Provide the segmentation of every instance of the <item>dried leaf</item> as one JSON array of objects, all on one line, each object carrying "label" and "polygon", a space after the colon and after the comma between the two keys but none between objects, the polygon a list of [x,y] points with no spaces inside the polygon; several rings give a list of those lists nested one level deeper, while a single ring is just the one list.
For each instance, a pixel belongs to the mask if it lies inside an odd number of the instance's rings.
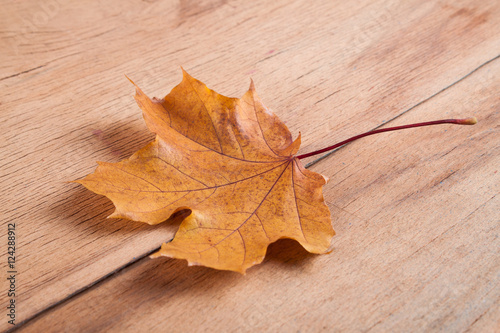
[{"label": "dried leaf", "polygon": [[300,135],[294,142],[288,129],[259,99],[252,83],[248,91],[241,99],[225,97],[209,89],[202,83],[184,72],[183,79],[164,99],[148,98],[137,86],[135,98],[142,110],[148,128],[157,135],[155,140],[129,158],[118,163],[100,163],[96,171],[78,182],[94,192],[107,196],[114,204],[117,210],[109,217],[122,218],[154,224],[160,223],[181,210],[190,209],[191,213],[182,223],[173,240],[163,245],[153,257],[164,256],[185,259],[192,265],[201,265],[244,273],[248,268],[263,261],[268,244],[282,238],[296,239],[310,253],[324,253],[328,248],[334,233],[331,225],[329,208],[324,203],[322,187],[328,180],[323,176],[305,169],[295,156],[300,146]]}]

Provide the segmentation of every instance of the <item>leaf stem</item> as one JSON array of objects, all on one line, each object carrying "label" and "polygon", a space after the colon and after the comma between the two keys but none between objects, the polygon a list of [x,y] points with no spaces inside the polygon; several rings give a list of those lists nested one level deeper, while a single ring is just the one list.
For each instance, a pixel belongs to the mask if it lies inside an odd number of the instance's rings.
[{"label": "leaf stem", "polygon": [[399,130],[411,128],[427,126],[443,124],[473,125],[477,123],[477,119],[474,117],[463,119],[446,119],[427,122],[417,123],[399,126],[380,129],[375,130],[367,132],[357,135],[333,145],[319,150],[297,156],[295,158],[301,159],[320,154],[337,148],[351,142],[364,137],[379,133]]}]

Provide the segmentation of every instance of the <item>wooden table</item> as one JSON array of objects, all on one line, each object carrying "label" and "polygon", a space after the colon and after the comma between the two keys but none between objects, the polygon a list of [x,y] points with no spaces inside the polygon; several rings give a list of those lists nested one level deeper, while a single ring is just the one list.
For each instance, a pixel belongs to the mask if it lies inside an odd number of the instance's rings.
[{"label": "wooden table", "polygon": [[[226,332],[308,332],[391,331],[500,332],[500,240],[499,236],[500,148],[500,4],[497,0],[431,1],[287,1],[192,1],[71,1],[5,1],[0,14],[1,158],[2,277],[0,330],[13,329],[8,320],[7,224],[15,223],[15,327],[22,332]],[[372,128],[445,118],[476,116],[480,123],[469,127],[443,126],[383,134],[350,144],[317,162],[309,168],[331,178],[324,191],[336,233],[332,254],[310,255],[294,241],[280,241],[270,246],[265,261],[244,275],[201,267],[187,267],[185,260],[149,259],[148,255],[175,234],[174,226],[105,219],[114,210],[110,201],[70,182],[94,171],[97,161],[115,162],[127,157],[153,139],[133,99],[134,89],[124,75],[131,77],[148,95],[162,97],[182,79],[179,65],[223,95],[242,96],[252,77],[261,98],[289,127],[294,136],[303,134],[301,153],[313,151]]]}]

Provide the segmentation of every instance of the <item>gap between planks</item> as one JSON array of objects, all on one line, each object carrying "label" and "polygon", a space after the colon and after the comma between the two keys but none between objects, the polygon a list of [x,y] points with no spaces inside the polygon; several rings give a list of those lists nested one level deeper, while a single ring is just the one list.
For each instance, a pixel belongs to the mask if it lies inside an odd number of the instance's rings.
[{"label": "gap between planks", "polygon": [[[394,117],[383,123],[369,130],[372,131],[384,126],[392,121],[397,119],[410,111],[432,99],[434,97],[442,93],[468,77],[485,66],[494,61],[500,58],[500,54],[485,62],[462,77],[428,97],[417,103],[406,110],[403,111]],[[348,145],[346,144],[338,148],[326,153],[318,158],[306,164],[305,167],[308,168],[326,158],[332,154],[336,151]]]}]

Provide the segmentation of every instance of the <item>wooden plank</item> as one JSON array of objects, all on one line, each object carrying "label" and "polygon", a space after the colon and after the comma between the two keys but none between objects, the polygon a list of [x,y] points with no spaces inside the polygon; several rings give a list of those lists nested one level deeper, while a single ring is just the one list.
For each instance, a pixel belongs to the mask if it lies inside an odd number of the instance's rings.
[{"label": "wooden plank", "polygon": [[[15,221],[18,227],[19,310],[17,320],[25,320],[159,246],[161,242],[171,237],[175,229],[169,226],[151,227],[124,221],[103,219],[113,211],[109,201],[65,181],[81,177],[95,169],[95,160],[117,161],[128,156],[151,140],[132,98],[132,89],[122,74],[130,75],[149,95],[163,95],[180,80],[179,64],[221,93],[241,96],[251,75],[261,97],[289,126],[293,133],[302,132],[305,152],[344,138],[349,134],[370,129],[394,117],[461,78],[475,68],[497,55],[500,45],[496,32],[500,24],[500,7],[496,1],[428,2],[364,1],[349,3],[294,1],[229,1],[99,2],[51,1],[43,3],[31,1],[6,3],[0,15],[2,51],[0,55],[0,86],[2,90],[0,119],[2,148],[0,213],[2,225]],[[0,330],[9,327],[1,321]]]},{"label": "wooden plank", "polygon": [[500,99],[496,93],[500,88],[500,59],[483,67],[464,80],[392,122],[393,126],[433,118],[438,110],[450,110],[447,114],[452,117],[467,114],[473,109],[480,122],[473,127],[444,126],[382,135],[350,144],[311,168],[333,178],[325,190],[337,232],[332,254],[317,256],[308,254],[291,240],[272,244],[265,263],[249,270],[246,276],[199,267],[187,267],[185,262],[169,259],[144,259],[102,283],[23,326],[22,332],[87,330],[112,332],[133,331],[206,332],[223,331],[315,331],[371,331],[375,332],[428,331],[462,332],[470,328],[474,331],[492,332],[499,328],[498,306],[500,298],[499,223],[500,183],[498,178],[499,152]]}]

